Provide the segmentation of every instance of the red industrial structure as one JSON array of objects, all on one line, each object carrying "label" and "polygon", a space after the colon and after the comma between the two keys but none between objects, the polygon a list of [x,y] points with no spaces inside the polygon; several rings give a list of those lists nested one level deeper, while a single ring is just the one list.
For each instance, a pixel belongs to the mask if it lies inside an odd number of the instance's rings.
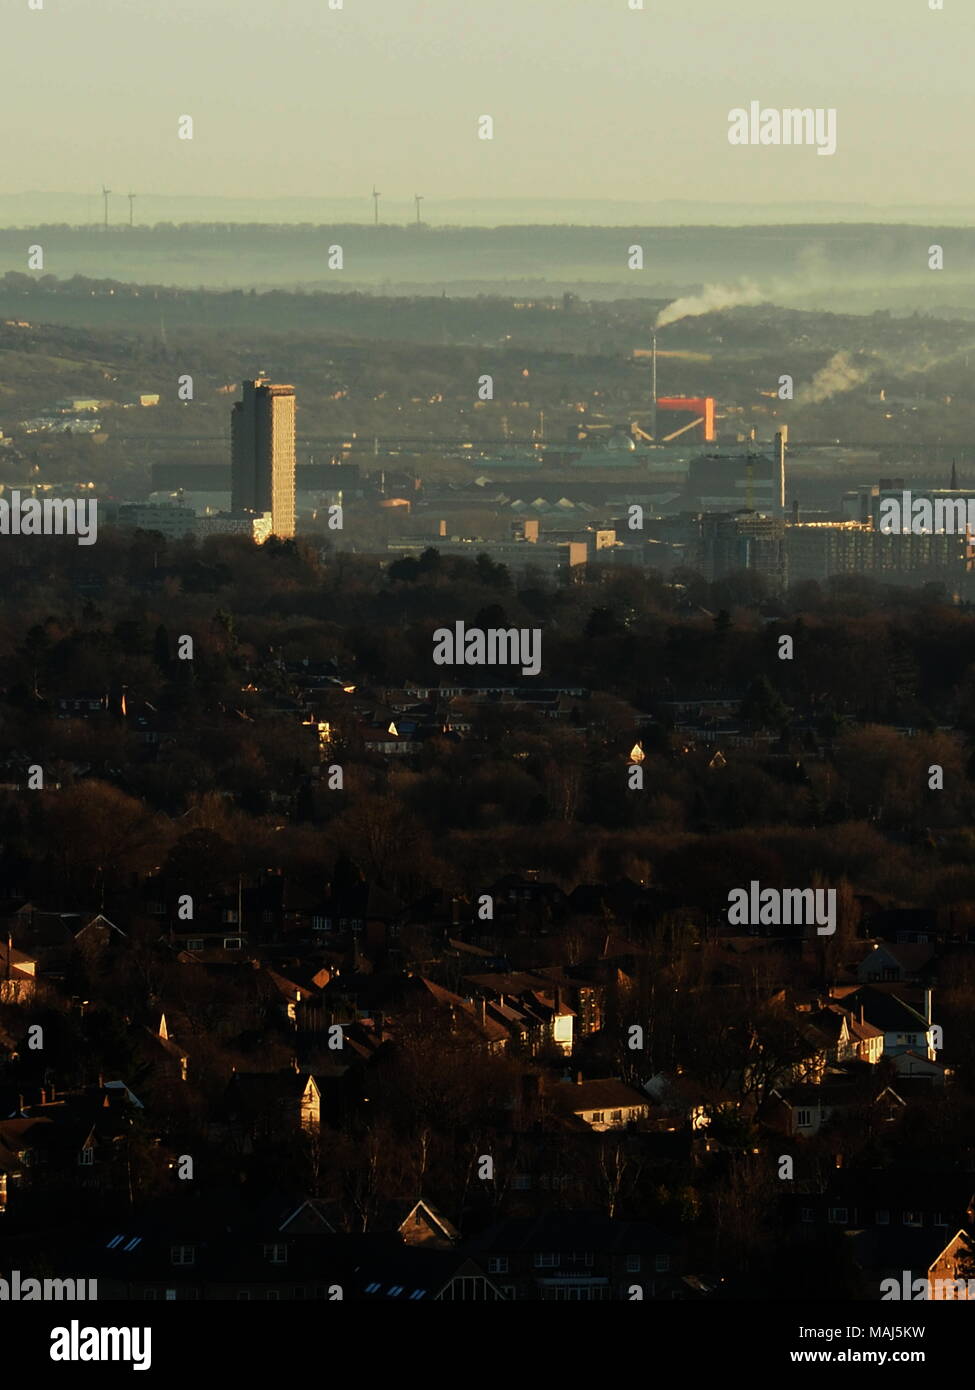
[{"label": "red industrial structure", "polygon": [[716,438],[715,431],[715,401],[713,397],[696,398],[676,396],[670,397],[656,398],[656,410],[665,410],[691,412],[695,415],[694,419],[670,434],[663,437],[660,442],[668,442],[698,425],[702,426],[701,439],[706,442],[714,442]]}]

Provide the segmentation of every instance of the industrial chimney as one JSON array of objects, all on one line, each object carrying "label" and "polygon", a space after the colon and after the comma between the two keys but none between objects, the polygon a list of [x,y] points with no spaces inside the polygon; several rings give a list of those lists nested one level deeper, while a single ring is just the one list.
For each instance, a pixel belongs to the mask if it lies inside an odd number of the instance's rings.
[{"label": "industrial chimney", "polygon": [[650,432],[655,444],[657,441],[657,345],[656,334],[655,331],[652,335],[651,348],[651,369]]},{"label": "industrial chimney", "polygon": [[775,435],[774,446],[774,484],[778,510],[781,514],[785,507],[785,458],[787,435],[787,427],[783,426]]}]

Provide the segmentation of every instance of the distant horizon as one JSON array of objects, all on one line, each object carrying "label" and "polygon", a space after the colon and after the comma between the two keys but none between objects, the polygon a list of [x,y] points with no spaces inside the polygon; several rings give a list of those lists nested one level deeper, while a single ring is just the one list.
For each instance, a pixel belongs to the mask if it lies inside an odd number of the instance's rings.
[{"label": "distant horizon", "polygon": [[[842,200],[723,201],[710,199],[611,200],[564,197],[438,197],[424,195],[420,221],[423,228],[490,228],[495,226],[618,227],[864,225],[939,227],[975,227],[975,201],[939,204],[854,202]],[[144,229],[168,223],[211,223],[268,225],[375,226],[372,199],[369,194],[311,198],[292,195],[272,197],[147,192],[134,194],[133,225]],[[47,225],[103,226],[104,206],[100,191],[25,190],[0,194],[0,228],[13,229]],[[406,227],[416,224],[414,198],[380,198],[379,226]],[[109,227],[129,226],[128,194],[112,194],[109,206]]]}]

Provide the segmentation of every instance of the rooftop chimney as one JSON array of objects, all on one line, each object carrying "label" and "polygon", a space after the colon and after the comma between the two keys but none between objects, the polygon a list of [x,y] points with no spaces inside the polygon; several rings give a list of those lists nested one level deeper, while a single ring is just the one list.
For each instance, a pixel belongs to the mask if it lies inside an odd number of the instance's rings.
[{"label": "rooftop chimney", "polygon": [[583,1085],[583,1073],[580,1071],[576,1071],[575,1084],[579,1085]]}]

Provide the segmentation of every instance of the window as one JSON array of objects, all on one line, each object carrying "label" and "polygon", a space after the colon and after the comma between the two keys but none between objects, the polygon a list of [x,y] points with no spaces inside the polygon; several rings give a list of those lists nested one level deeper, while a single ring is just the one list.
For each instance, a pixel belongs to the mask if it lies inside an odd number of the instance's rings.
[{"label": "window", "polygon": [[201,938],[193,938],[186,941],[186,949],[192,951],[199,951],[204,949],[204,940]]},{"label": "window", "polygon": [[919,1227],[923,1225],[922,1213],[919,1211],[910,1210],[903,1213],[903,1225],[911,1227]]},{"label": "window", "polygon": [[239,921],[236,909],[223,909],[221,912],[221,921],[225,924],[235,924]]},{"label": "window", "polygon": [[621,1124],[623,1117],[623,1111],[618,1109],[611,1112],[611,1120],[613,1124]]},{"label": "window", "polygon": [[280,1298],[280,1292],[275,1289],[269,1289],[266,1293],[266,1301],[278,1301]]},{"label": "window", "polygon": [[605,1112],[592,1112],[591,1123],[604,1123]]},{"label": "window", "polygon": [[935,1212],[933,1216],[933,1226],[947,1226],[947,1223],[942,1212]]},{"label": "window", "polygon": [[241,937],[230,937],[228,938],[224,938],[223,947],[226,950],[241,950],[243,943]]},{"label": "window", "polygon": [[890,1214],[888,1209],[878,1209],[876,1212],[876,1224],[881,1225],[888,1225],[890,1220]]},{"label": "window", "polygon": [[512,1189],[519,1191],[531,1190],[531,1179],[530,1175],[520,1174],[515,1174],[512,1180]]},{"label": "window", "polygon": [[272,924],[274,920],[274,915],[273,911],[264,910],[262,914],[262,920],[264,924]]},{"label": "window", "polygon": [[660,1273],[669,1271],[670,1265],[669,1254],[655,1254],[655,1271]]},{"label": "window", "polygon": [[330,922],[327,917],[319,915],[313,915],[312,920],[312,927],[316,930],[327,930],[330,926]]},{"label": "window", "polygon": [[195,1247],[188,1245],[176,1245],[171,1248],[171,1263],[175,1265],[191,1265],[195,1263]]},{"label": "window", "polygon": [[237,1301],[249,1301],[251,1296],[249,1291],[239,1291],[237,1294]]},{"label": "window", "polygon": [[145,1289],[143,1296],[144,1301],[157,1301],[157,1291],[154,1289]]},{"label": "window", "polygon": [[78,1163],[82,1166],[93,1166],[94,1150],[90,1147],[85,1147],[79,1152],[78,1159]]},{"label": "window", "polygon": [[165,1294],[165,1301],[177,1301],[177,1293],[176,1289],[166,1289]]},{"label": "window", "polygon": [[594,1260],[594,1256],[592,1252],[571,1252],[563,1255],[562,1260],[562,1265],[566,1267],[581,1266],[592,1267]]},{"label": "window", "polygon": [[424,1223],[424,1219],[422,1213],[418,1210],[414,1215],[414,1226],[422,1226]]},{"label": "window", "polygon": [[830,1223],[837,1224],[845,1224],[848,1219],[848,1208],[835,1207],[829,1209],[828,1219]]},{"label": "window", "polygon": [[494,1274],[508,1273],[509,1265],[508,1257],[497,1256],[488,1258],[488,1272]]},{"label": "window", "polygon": [[810,1127],[812,1122],[811,1113],[811,1109],[799,1109],[796,1113],[796,1119],[797,1127]]},{"label": "window", "polygon": [[814,1220],[814,1210],[810,1208],[801,1208],[800,1219],[802,1223],[812,1223]]},{"label": "window", "polygon": [[627,1255],[625,1266],[627,1273],[639,1273],[641,1269],[641,1259],[639,1255]]},{"label": "window", "polygon": [[537,1252],[534,1256],[533,1263],[535,1268],[553,1268],[558,1266],[559,1262],[559,1258],[556,1253],[542,1252]]},{"label": "window", "polygon": [[264,1257],[272,1263],[279,1264],[287,1263],[288,1252],[288,1248],[286,1244],[282,1243],[265,1244],[263,1248],[264,1252]]}]

